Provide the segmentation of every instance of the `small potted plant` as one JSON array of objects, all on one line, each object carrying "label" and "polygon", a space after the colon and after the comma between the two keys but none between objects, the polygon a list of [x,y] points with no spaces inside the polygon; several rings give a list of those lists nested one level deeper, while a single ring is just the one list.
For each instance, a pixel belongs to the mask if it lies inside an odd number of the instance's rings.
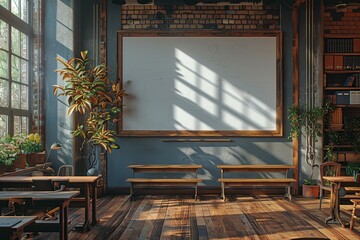
[{"label": "small potted plant", "polygon": [[316,180],[314,178],[315,169],[319,167],[317,160],[316,144],[322,135],[322,130],[324,118],[329,117],[330,113],[334,110],[334,106],[329,100],[325,99],[320,106],[317,106],[310,108],[296,106],[294,105],[289,108],[289,114],[288,119],[290,120],[290,124],[291,128],[289,138],[298,138],[303,134],[305,138],[305,146],[306,150],[305,157],[305,161],[311,168],[311,170],[309,178],[304,180],[303,188],[303,197],[313,197],[317,198],[319,194],[319,187]]},{"label": "small potted plant", "polygon": [[[17,143],[16,138],[11,137],[11,136],[8,135],[0,139],[0,143],[2,143],[9,147],[10,146],[12,147],[10,148],[16,151],[16,157],[15,160],[13,160],[12,164],[15,169],[18,168],[24,169],[26,166],[26,158],[22,158],[20,154],[19,155],[20,151],[19,146]],[[15,152],[12,152],[11,155],[15,153]],[[8,163],[7,165],[10,163],[8,162],[6,163]],[[12,161],[12,158],[11,159]]]},{"label": "small potted plant", "polygon": [[18,149],[13,143],[0,143],[0,165],[4,171],[8,172],[15,171],[15,168],[13,164],[17,157]]}]

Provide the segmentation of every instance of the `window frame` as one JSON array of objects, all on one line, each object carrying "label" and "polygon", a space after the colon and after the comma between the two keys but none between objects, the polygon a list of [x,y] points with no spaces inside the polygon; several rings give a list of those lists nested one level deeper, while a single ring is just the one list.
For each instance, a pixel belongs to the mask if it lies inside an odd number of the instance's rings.
[{"label": "window frame", "polygon": [[[35,34],[32,26],[33,12],[31,11],[33,8],[33,4],[31,0],[28,0],[28,23],[27,23],[17,16],[11,12],[11,8],[7,9],[0,5],[0,19],[8,25],[8,50],[2,50],[7,53],[9,65],[7,70],[9,75],[7,79],[4,79],[9,82],[8,89],[8,107],[0,107],[0,115],[8,115],[7,130],[8,130],[7,134],[14,135],[15,131],[15,127],[14,120],[16,116],[23,117],[27,117],[28,121],[26,126],[27,130],[26,135],[30,132],[32,128],[32,115],[33,108],[31,100],[31,96],[32,94],[34,77],[32,73],[33,65],[33,47]],[[12,56],[18,57],[22,60],[21,56],[18,56],[12,52],[11,48],[12,40],[12,33],[11,35],[12,27],[16,29],[21,33],[25,34],[28,38],[27,46],[28,48],[28,59],[27,57],[28,64],[27,68],[28,76],[28,84],[27,109],[20,109],[12,108],[12,98],[11,100],[12,84],[14,82],[20,84],[20,86],[27,86],[23,83],[15,81],[13,82],[11,69],[12,67]]]}]

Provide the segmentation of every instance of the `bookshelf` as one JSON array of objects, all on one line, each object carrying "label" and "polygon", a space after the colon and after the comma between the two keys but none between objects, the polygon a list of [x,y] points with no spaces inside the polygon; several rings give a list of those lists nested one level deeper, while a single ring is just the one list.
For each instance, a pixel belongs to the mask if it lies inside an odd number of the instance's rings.
[{"label": "bookshelf", "polygon": [[335,160],[345,165],[349,162],[360,162],[360,70],[360,35],[347,36],[331,35],[324,35],[324,65],[324,79],[323,84],[324,97],[330,100],[336,107],[335,111],[329,116],[328,122],[325,123],[324,136],[324,156],[326,160],[328,154],[335,156]]}]

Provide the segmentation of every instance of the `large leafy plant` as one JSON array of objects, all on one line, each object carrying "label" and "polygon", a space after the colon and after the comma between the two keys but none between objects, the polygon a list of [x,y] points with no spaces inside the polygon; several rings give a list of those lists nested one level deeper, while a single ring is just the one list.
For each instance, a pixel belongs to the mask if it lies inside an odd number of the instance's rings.
[{"label": "large leafy plant", "polygon": [[324,121],[327,121],[331,112],[334,110],[334,106],[329,100],[325,99],[320,106],[310,107],[312,108],[307,108],[303,106],[299,106],[293,105],[289,107],[289,113],[288,118],[290,122],[290,138],[297,138],[303,134],[306,140],[305,147],[306,145],[305,161],[311,168],[310,178],[304,181],[304,184],[309,185],[315,184],[313,179],[315,170],[319,165],[316,160],[316,144],[322,135]]},{"label": "large leafy plant", "polygon": [[106,151],[112,152],[113,149],[120,148],[115,139],[116,131],[107,128],[109,123],[118,121],[118,114],[121,110],[121,101],[125,93],[121,88],[120,83],[111,83],[108,77],[108,68],[104,63],[97,66],[93,66],[93,60],[87,56],[88,51],[81,51],[81,58],[73,58],[66,61],[56,58],[64,67],[55,71],[59,73],[66,86],[54,85],[53,94],[59,96],[67,96],[69,107],[67,114],[70,116],[73,112],[77,112],[84,116],[84,121],[78,124],[76,128],[72,133],[75,136],[80,136],[88,143],[92,145],[100,145]]}]

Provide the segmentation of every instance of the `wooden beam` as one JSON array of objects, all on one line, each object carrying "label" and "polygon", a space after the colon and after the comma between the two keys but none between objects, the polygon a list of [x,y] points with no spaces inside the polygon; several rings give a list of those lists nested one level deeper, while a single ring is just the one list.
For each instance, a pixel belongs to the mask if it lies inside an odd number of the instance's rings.
[{"label": "wooden beam", "polygon": [[[292,51],[293,59],[292,80],[292,84],[293,104],[297,106],[299,105],[299,35],[298,24],[299,12],[298,8],[293,8],[292,12],[293,34],[293,42]],[[299,190],[298,191],[299,181],[299,142],[298,138],[292,138],[292,150],[293,150],[292,154],[293,164],[295,168],[293,172],[293,177],[296,181],[296,184],[293,185],[292,194],[298,194]],[[301,0],[294,3],[296,4],[299,2],[304,2]]]}]

